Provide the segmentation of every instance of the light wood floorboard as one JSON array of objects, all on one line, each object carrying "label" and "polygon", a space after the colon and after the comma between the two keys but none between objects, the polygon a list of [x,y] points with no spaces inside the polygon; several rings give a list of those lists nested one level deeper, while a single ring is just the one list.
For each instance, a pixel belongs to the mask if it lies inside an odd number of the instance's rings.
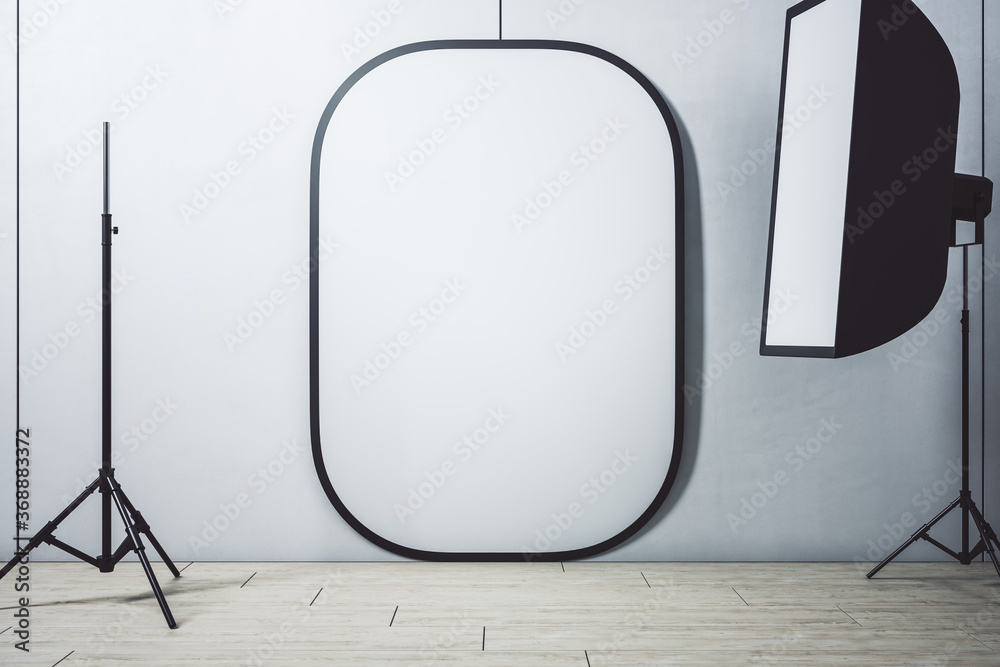
[{"label": "light wood floorboard", "polygon": [[1000,667],[1000,580],[990,564],[893,563],[872,581],[865,578],[866,564],[752,563],[529,563],[525,564],[406,563],[192,563],[174,580],[161,564],[153,564],[180,628],[169,630],[138,564],[121,563],[114,573],[102,574],[82,563],[30,563],[30,654],[14,649],[17,602],[12,576],[0,582],[0,665],[15,667],[226,666],[262,665],[285,666],[470,665],[478,667],[647,667],[745,665],[808,665]]}]

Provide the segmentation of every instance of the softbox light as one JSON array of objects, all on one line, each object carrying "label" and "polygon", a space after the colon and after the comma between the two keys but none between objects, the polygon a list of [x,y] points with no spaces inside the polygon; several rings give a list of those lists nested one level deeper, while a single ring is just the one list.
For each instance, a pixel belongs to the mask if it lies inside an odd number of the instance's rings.
[{"label": "softbox light", "polygon": [[952,203],[960,97],[958,76],[952,56],[940,34],[913,2],[894,0],[806,0],[787,11],[777,150],[774,178],[761,351],[762,355],[839,358],[870,350],[898,337],[924,319],[939,300],[945,284],[952,229]]},{"label": "softbox light", "polygon": [[[962,246],[962,488],[957,498],[866,575],[871,578],[915,541],[925,539],[964,565],[987,553],[1000,576],[1000,540],[973,501],[970,486],[970,416],[969,245],[984,245],[985,218],[992,209],[993,184],[987,178],[954,174],[960,97],[957,70],[946,44],[929,21],[910,0],[806,0],[787,11],[778,139],[772,206],[761,355],[840,358],[873,349],[901,335],[922,321],[939,301],[945,284],[951,246]],[[954,551],[929,535],[930,530],[955,508],[962,511],[962,545]],[[974,241],[958,241],[957,220],[975,221]],[[970,520],[982,539],[972,546]]]}]

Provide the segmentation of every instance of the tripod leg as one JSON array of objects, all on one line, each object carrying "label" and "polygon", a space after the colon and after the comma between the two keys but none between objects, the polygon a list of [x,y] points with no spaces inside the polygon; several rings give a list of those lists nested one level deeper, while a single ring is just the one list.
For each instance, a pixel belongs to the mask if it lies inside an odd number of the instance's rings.
[{"label": "tripod leg", "polygon": [[134,546],[134,550],[138,556],[154,594],[164,615],[166,621],[170,629],[176,629],[177,625],[173,617],[147,557],[143,543],[131,520],[122,500],[120,487],[113,477],[109,477],[108,481],[111,486],[111,495],[125,526],[126,531]]},{"label": "tripod leg", "polygon": [[31,551],[49,538],[61,522],[75,510],[91,494],[99,487],[101,481],[100,477],[93,482],[53,520],[49,522],[30,540],[25,548],[21,549],[19,544],[14,556],[0,571],[0,580],[11,570]]},{"label": "tripod leg", "polygon": [[975,505],[970,502],[970,513],[979,531],[981,538],[983,547],[988,554],[997,572],[1000,577],[1000,563],[994,548],[994,544],[998,542],[996,534]]},{"label": "tripod leg", "polygon": [[167,566],[175,578],[179,578],[181,575],[175,565],[166,553],[158,541],[149,529],[141,515],[137,512],[135,515],[141,524],[145,525],[145,530],[140,529],[148,538],[151,544],[160,556],[163,561]]},{"label": "tripod leg", "polygon": [[19,544],[12,559],[6,563],[0,572],[0,580],[5,576],[24,558],[36,547],[40,545],[54,530],[56,526],[54,522],[49,522],[46,526],[29,541],[27,547],[22,549]]},{"label": "tripod leg", "polygon": [[180,577],[180,573],[174,564],[153,534],[148,524],[139,511],[137,511],[119,484],[118,490],[124,505],[133,518],[136,529],[141,533],[146,535],[150,543],[160,556],[175,578]]},{"label": "tripod leg", "polygon": [[925,536],[934,525],[952,510],[959,506],[962,501],[962,497],[960,496],[929,522],[917,531],[903,544],[866,575],[866,577],[870,579],[913,543]]}]

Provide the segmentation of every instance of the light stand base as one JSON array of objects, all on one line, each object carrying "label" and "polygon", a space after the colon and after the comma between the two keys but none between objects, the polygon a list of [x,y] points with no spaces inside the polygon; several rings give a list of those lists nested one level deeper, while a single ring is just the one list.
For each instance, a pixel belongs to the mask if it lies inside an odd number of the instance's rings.
[{"label": "light stand base", "polygon": [[[1000,547],[997,536],[988,522],[984,518],[972,499],[969,491],[962,491],[959,497],[933,519],[918,530],[903,544],[866,575],[870,579],[896,557],[917,540],[922,539],[929,542],[963,564],[968,565],[978,556],[985,552],[989,555],[999,577],[1000,575],[1000,562],[998,562],[997,551]],[[963,519],[967,516],[972,518],[979,532],[981,538],[978,544],[970,550],[964,550],[960,553],[950,549],[929,535],[930,529],[939,521],[957,507],[963,511]],[[967,526],[962,529],[967,530]]]},{"label": "light stand base", "polygon": [[[44,543],[51,545],[97,568],[102,572],[112,572],[114,568],[130,551],[135,552],[138,557],[169,628],[175,629],[177,625],[168,606],[164,595],[145,553],[145,547],[140,534],[145,535],[175,577],[180,577],[179,571],[153,535],[148,524],[128,498],[115,478],[113,468],[100,468],[98,477],[82,493],[30,540],[23,549],[19,544],[14,556],[0,571],[0,580],[13,569],[35,548]],[[57,527],[97,489],[103,494],[107,494],[114,503],[125,527],[126,537],[113,554],[106,552],[98,557],[91,556],[57,539],[53,534]],[[109,524],[106,529],[110,531]]]}]

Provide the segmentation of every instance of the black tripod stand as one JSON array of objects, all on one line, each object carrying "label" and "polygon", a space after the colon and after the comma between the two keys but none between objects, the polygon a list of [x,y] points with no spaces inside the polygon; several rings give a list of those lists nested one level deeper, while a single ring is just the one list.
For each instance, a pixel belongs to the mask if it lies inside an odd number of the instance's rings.
[{"label": "black tripod stand", "polygon": [[[984,245],[984,218],[990,213],[992,202],[992,184],[988,179],[956,174],[953,216],[957,220],[975,221],[976,227],[976,237],[974,243],[958,244],[956,229],[953,239],[953,246],[962,246],[963,253],[962,365],[962,487],[959,497],[929,522],[912,535],[909,539],[866,575],[872,577],[918,539],[926,540],[966,566],[984,552],[988,554],[1000,577],[1000,564],[996,553],[1000,548],[997,536],[972,499],[970,488],[970,366],[968,245]],[[960,508],[962,516],[962,544],[960,552],[956,552],[930,536],[928,531],[955,508]],[[971,517],[980,535],[980,540],[976,546],[970,549],[969,521]]]},{"label": "black tripod stand", "polygon": [[[148,524],[130,501],[115,478],[112,466],[111,427],[111,287],[112,280],[111,255],[111,236],[118,233],[117,227],[112,227],[109,209],[109,124],[104,122],[104,204],[102,218],[103,271],[102,294],[102,465],[95,480],[54,519],[45,525],[23,548],[19,543],[15,555],[0,571],[0,580],[35,548],[43,543],[54,546],[71,555],[98,568],[103,573],[112,572],[116,564],[131,551],[136,552],[168,625],[172,629],[177,627],[145,552],[145,547],[139,534],[144,534],[176,578],[180,573],[151,532]],[[102,552],[100,556],[93,557],[57,539],[53,534],[61,523],[96,490],[102,495]],[[116,507],[125,528],[126,538],[112,553],[112,502]]]}]

